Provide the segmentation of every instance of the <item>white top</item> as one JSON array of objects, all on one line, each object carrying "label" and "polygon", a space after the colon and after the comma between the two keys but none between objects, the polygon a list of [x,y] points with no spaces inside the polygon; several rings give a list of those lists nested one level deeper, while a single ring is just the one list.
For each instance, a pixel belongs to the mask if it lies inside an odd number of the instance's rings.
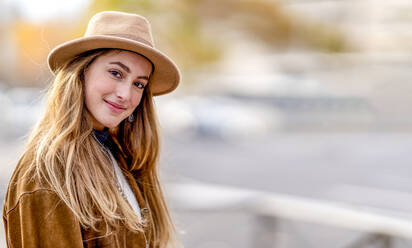
[{"label": "white top", "polygon": [[141,222],[142,218],[140,208],[137,200],[136,197],[131,189],[131,188],[120,168],[116,160],[113,156],[109,150],[109,152],[110,156],[113,163],[112,163],[114,167],[115,173],[118,180],[118,182],[125,195],[127,200],[137,215]]}]

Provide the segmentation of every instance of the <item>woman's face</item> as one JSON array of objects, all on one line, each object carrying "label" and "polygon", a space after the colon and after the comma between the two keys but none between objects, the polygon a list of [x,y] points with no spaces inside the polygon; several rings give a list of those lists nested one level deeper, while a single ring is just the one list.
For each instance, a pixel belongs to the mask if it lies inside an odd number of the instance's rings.
[{"label": "woman's face", "polygon": [[89,66],[85,72],[85,104],[92,116],[93,122],[93,128],[101,130],[105,127],[111,128],[115,127],[132,113],[139,104],[143,94],[144,87],[147,86],[152,69],[152,64],[144,57],[135,53],[126,51],[114,51],[100,56]]}]

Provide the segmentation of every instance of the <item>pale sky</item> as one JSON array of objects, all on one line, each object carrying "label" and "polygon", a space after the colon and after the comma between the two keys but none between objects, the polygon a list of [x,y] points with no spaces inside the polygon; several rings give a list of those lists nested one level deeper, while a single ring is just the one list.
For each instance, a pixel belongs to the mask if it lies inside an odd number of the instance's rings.
[{"label": "pale sky", "polygon": [[22,14],[24,18],[35,22],[39,21],[43,21],[51,18],[60,17],[64,18],[72,16],[82,12],[89,4],[90,0],[67,0],[63,1],[55,0],[5,0],[6,4],[14,6],[18,9],[18,12]]}]

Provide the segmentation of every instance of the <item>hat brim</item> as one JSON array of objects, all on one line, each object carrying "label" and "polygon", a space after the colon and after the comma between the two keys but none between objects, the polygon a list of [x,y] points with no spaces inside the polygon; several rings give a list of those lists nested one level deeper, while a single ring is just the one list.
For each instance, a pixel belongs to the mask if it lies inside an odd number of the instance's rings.
[{"label": "hat brim", "polygon": [[53,49],[49,54],[47,59],[50,70],[54,73],[66,62],[77,55],[90,50],[105,48],[121,49],[135,52],[144,56],[152,62],[154,66],[154,70],[150,78],[149,86],[153,95],[160,95],[168,93],[174,90],[178,86],[180,79],[180,71],[176,65],[167,55],[156,49],[139,42],[124,38],[105,35],[93,35],[95,36],[84,37],[72,40],[61,44]]}]

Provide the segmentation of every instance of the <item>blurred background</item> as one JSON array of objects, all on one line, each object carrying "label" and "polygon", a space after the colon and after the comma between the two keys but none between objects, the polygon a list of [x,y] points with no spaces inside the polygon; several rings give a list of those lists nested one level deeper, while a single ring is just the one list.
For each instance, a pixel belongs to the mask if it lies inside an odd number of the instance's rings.
[{"label": "blurred background", "polygon": [[[113,10],[133,12],[146,16],[151,23],[156,46],[174,59],[182,70],[183,80],[176,92],[155,98],[163,135],[163,145],[160,165],[166,193],[178,227],[180,238],[185,247],[214,248],[285,247],[289,248],[412,247],[412,152],[412,86],[409,68],[412,64],[412,2],[407,0],[187,0],[75,0],[62,2],[49,0],[0,0],[0,196],[2,201],[8,181],[25,144],[27,134],[44,111],[44,92],[52,77],[46,65],[46,55],[57,44],[83,35],[90,17],[98,11]],[[5,247],[3,234],[0,247]]]}]

